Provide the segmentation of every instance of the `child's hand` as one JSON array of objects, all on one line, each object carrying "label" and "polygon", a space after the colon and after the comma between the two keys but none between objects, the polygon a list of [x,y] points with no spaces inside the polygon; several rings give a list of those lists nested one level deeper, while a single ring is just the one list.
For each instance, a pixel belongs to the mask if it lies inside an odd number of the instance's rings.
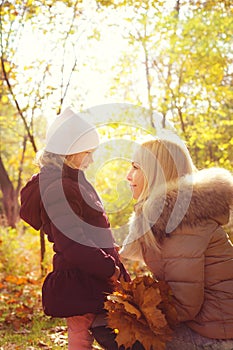
[{"label": "child's hand", "polygon": [[115,284],[119,283],[118,279],[120,275],[121,271],[120,273],[120,269],[117,265],[115,268],[115,270],[114,274],[110,277],[110,281],[114,284]]},{"label": "child's hand", "polygon": [[121,248],[118,244],[114,243],[114,248],[115,248],[118,253]]}]

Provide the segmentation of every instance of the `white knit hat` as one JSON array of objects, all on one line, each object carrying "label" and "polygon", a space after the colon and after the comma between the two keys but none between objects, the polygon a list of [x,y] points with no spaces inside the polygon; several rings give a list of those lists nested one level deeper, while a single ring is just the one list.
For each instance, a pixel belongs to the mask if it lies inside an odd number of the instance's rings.
[{"label": "white knit hat", "polygon": [[79,115],[74,112],[69,106],[60,114],[50,126],[47,132],[46,139],[46,143],[45,150],[52,153],[63,155],[68,155],[77,153],[96,148],[99,144],[99,137],[94,125],[90,124]]}]

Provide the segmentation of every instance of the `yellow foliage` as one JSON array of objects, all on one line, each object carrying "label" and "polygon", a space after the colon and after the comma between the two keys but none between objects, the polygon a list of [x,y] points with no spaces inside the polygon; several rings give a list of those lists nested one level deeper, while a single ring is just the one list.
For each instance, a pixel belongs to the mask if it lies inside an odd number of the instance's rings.
[{"label": "yellow foliage", "polygon": [[11,68],[10,63],[8,62],[4,62],[4,69],[6,73],[10,73],[9,72]]},{"label": "yellow foliage", "polygon": [[8,96],[7,95],[4,95],[1,97],[1,101],[3,104],[8,103]]},{"label": "yellow foliage", "polygon": [[28,282],[27,278],[14,276],[15,275],[9,275],[5,277],[5,281],[18,285],[25,284]]}]

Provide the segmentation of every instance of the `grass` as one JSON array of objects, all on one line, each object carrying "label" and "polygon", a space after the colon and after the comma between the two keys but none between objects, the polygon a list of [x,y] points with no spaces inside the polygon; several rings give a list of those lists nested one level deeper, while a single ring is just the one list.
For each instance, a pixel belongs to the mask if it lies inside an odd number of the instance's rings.
[{"label": "grass", "polygon": [[[17,349],[24,350],[45,349],[46,350],[50,349],[54,350],[59,349],[67,349],[68,339],[67,332],[66,319],[54,318],[48,317],[44,315],[42,309],[40,310],[37,309],[34,313],[32,317],[29,318],[28,322],[24,323],[24,321],[18,317],[18,323],[15,323],[15,318],[13,318],[13,322],[7,322],[7,317],[0,327],[0,350],[13,350]],[[102,349],[95,341],[92,349]]]},{"label": "grass", "polygon": [[[67,336],[66,323],[64,319],[55,319],[47,317],[43,313],[41,302],[41,288],[43,280],[41,276],[40,266],[39,237],[38,233],[29,228],[27,230],[19,224],[18,229],[13,229],[5,227],[1,227],[0,236],[0,350],[5,350],[18,349],[22,350],[45,349],[67,349]],[[52,252],[48,249],[49,255]],[[49,263],[46,267],[50,268]]]},{"label": "grass", "polygon": [[[50,350],[67,349],[68,340],[67,337],[67,330],[66,323],[65,319],[51,318],[41,315],[37,314],[32,320],[29,327],[22,327],[17,331],[10,325],[6,326],[6,325],[0,327],[0,350],[30,350],[39,349]],[[98,350],[102,349],[95,341],[92,349]]]},{"label": "grass", "polygon": [[30,325],[31,326],[22,327],[18,330],[16,330],[10,325],[7,326],[5,325],[1,327],[0,332],[1,337],[0,340],[0,349],[3,350],[19,349],[22,350],[30,350],[43,348],[44,349],[67,349],[67,333],[64,319],[52,319],[39,315],[35,315]]}]

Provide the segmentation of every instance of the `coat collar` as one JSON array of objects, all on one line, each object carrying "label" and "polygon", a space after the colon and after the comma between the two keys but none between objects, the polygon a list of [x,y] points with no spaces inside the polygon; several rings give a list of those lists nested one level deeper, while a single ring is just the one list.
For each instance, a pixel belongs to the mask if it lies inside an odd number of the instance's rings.
[{"label": "coat collar", "polygon": [[65,164],[64,163],[61,169],[60,167],[50,164],[52,165],[47,165],[42,168],[40,174],[45,178],[54,179],[62,177],[67,177],[77,181],[84,181],[85,179],[85,175],[83,171],[79,169],[74,169]]},{"label": "coat collar", "polygon": [[85,180],[85,175],[83,171],[79,169],[74,169],[65,164],[63,166],[62,173],[63,177],[68,177],[72,179],[72,180],[76,180],[81,181]]},{"label": "coat collar", "polygon": [[130,228],[130,235],[142,236],[142,229],[144,234],[152,227],[154,233],[159,237],[163,237],[184,226],[194,227],[208,220],[213,220],[222,225],[229,223],[230,212],[233,207],[233,177],[229,171],[219,168],[213,168],[211,169],[205,169],[181,178],[179,182],[168,183],[167,187],[155,188],[151,193],[143,206],[142,211],[138,216],[134,215],[131,221]]}]

